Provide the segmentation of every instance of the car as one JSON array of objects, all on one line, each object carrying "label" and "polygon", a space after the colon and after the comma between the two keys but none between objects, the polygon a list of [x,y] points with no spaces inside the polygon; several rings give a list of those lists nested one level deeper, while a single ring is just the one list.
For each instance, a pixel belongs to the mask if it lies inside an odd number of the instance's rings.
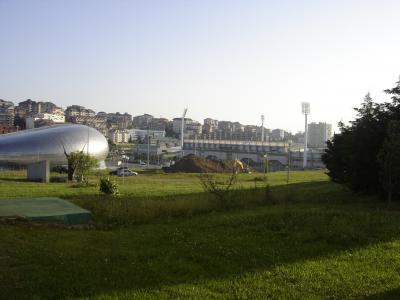
[{"label": "car", "polygon": [[109,173],[111,175],[118,175],[118,172],[122,170],[129,170],[128,167],[119,167],[118,169],[114,170]]},{"label": "car", "polygon": [[134,172],[130,170],[126,169],[120,169],[122,170],[118,170],[117,175],[118,176],[122,177],[129,176],[136,176],[139,174],[136,172]]}]

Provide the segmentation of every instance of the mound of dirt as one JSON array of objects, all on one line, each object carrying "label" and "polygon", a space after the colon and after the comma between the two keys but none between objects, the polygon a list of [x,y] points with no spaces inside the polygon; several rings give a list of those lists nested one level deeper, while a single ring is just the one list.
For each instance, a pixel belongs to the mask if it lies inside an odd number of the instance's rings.
[{"label": "mound of dirt", "polygon": [[243,163],[237,160],[232,160],[222,161],[212,160],[192,155],[190,155],[181,159],[169,168],[165,168],[165,172],[174,172],[197,173],[229,173],[235,170],[238,172],[244,172],[248,169]]}]

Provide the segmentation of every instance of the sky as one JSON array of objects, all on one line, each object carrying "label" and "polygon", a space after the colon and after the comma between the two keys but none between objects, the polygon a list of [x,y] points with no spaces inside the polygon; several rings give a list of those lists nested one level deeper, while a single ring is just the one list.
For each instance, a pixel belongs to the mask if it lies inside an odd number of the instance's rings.
[{"label": "sky", "polygon": [[0,98],[18,103],[29,98],[38,101],[51,101],[63,107],[74,104],[82,105],[98,111],[125,112],[135,115],[146,113],[171,118],[180,116],[184,108],[188,106],[188,117],[200,121],[208,117],[223,120],[239,121],[244,124],[261,124],[260,115],[265,115],[266,128],[281,128],[294,132],[304,129],[304,120],[301,114],[301,101],[311,102],[310,122],[327,122],[335,125],[340,121],[347,122],[354,117],[353,107],[359,106],[368,91],[376,102],[389,100],[382,90],[395,86],[400,74],[400,1],[337,1],[202,0],[146,0],[138,1],[66,0],[62,1],[52,0],[0,0]]}]

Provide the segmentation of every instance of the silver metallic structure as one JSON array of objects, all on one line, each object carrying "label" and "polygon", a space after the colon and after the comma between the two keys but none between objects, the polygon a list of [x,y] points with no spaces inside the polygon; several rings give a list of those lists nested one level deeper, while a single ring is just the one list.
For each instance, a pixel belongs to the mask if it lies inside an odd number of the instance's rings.
[{"label": "silver metallic structure", "polygon": [[69,124],[62,124],[31,129],[8,134],[0,135],[0,162],[13,163],[27,165],[43,161],[47,161],[52,165],[61,165],[67,163],[66,157],[64,151],[68,154],[74,151],[86,151],[92,156],[101,162],[107,157],[109,149],[107,140],[101,133],[94,129],[83,125]]}]

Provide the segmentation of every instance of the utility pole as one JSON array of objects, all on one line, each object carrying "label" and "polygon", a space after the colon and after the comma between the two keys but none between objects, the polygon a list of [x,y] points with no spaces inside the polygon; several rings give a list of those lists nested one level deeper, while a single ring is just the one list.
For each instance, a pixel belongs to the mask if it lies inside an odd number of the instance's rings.
[{"label": "utility pole", "polygon": [[266,178],[266,173],[268,173],[268,155],[266,152],[263,156],[264,162],[264,181],[266,181],[267,177]]},{"label": "utility pole", "polygon": [[308,134],[308,123],[307,118],[309,113],[310,115],[310,103],[308,102],[302,102],[302,113],[304,114],[305,118],[305,125],[304,144],[303,163],[303,169],[306,169],[307,165],[307,152]]},{"label": "utility pole", "polygon": [[90,132],[89,126],[86,127],[88,127],[87,134],[87,155],[89,155],[89,140],[90,136],[89,138]]},{"label": "utility pole", "polygon": [[196,157],[196,150],[197,138],[197,134],[195,134],[194,145],[194,154]]},{"label": "utility pole", "polygon": [[188,109],[186,107],[183,112],[181,123],[181,158],[185,157],[184,156],[184,133],[185,117]]},{"label": "utility pole", "polygon": [[288,148],[287,165],[287,183],[288,185],[290,179],[290,175],[291,159],[291,143],[289,140]]},{"label": "utility pole", "polygon": [[150,142],[149,127],[149,119],[147,122],[147,141],[148,139],[147,148],[147,169],[149,169],[150,152]]},{"label": "utility pole", "polygon": [[263,115],[261,115],[262,126],[261,129],[261,141],[263,144],[264,140],[264,124],[265,116]]}]

